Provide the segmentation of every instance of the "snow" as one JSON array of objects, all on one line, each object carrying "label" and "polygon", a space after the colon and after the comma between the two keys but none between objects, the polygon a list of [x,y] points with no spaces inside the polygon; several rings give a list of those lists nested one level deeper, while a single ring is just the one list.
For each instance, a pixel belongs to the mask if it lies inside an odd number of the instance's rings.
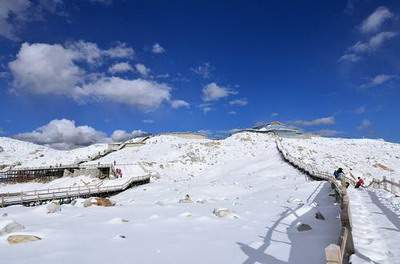
[{"label": "snow", "polygon": [[[0,209],[0,215],[7,213],[3,220],[13,220],[25,226],[24,233],[37,235],[43,240],[13,246],[7,245],[6,236],[0,237],[0,254],[5,263],[133,263],[243,263],[322,263],[324,259],[324,248],[331,243],[336,243],[340,229],[339,212],[333,198],[328,195],[330,188],[329,183],[312,181],[282,160],[278,152],[273,138],[265,134],[239,133],[224,140],[188,139],[165,135],[153,137],[147,140],[145,145],[124,148],[91,163],[106,163],[115,162],[121,168],[123,175],[122,181],[127,174],[141,174],[140,168],[153,176],[150,184],[130,189],[111,198],[117,205],[113,207],[81,207],[82,202],[62,205],[60,211],[48,215],[45,205],[37,207],[12,206]],[[297,226],[302,223],[310,225],[312,230],[301,232],[297,231]],[[228,209],[223,217],[215,216],[214,211],[223,208]],[[327,220],[315,219],[316,212],[322,213]],[[188,194],[193,202],[179,203]]]},{"label": "snow", "polygon": [[3,149],[0,153],[0,172],[2,166],[10,165],[14,165],[18,167],[31,167],[56,165],[63,164],[63,165],[72,164],[78,161],[87,159],[89,156],[93,156],[107,149],[108,145],[106,144],[96,144],[86,147],[78,148],[70,150],[57,150],[47,147],[31,143],[5,137],[0,137],[0,150]]},{"label": "snow", "polygon": [[382,204],[375,192],[371,190],[351,189],[349,193],[351,202],[350,205],[353,218],[353,232],[354,242],[356,250],[356,254],[352,256],[352,264],[367,263],[379,263],[384,264],[399,263],[400,258],[399,241],[400,219],[398,215]]},{"label": "snow", "polygon": [[384,175],[388,179],[400,180],[400,144],[390,143],[381,140],[363,139],[347,139],[337,138],[311,137],[309,138],[283,138],[282,143],[285,149],[292,155],[303,160],[303,162],[311,164],[320,171],[333,173],[338,167],[342,167],[345,173],[353,175],[355,177],[361,176],[369,181],[373,178],[379,179],[383,179]]}]

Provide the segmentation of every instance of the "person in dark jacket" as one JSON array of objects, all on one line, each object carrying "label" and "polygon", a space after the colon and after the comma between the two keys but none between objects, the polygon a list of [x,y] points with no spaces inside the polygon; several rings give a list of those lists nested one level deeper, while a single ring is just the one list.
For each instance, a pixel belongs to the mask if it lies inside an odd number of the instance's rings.
[{"label": "person in dark jacket", "polygon": [[335,179],[340,180],[342,176],[343,178],[344,174],[344,173],[342,168],[338,168],[338,169],[334,171],[334,175]]},{"label": "person in dark jacket", "polygon": [[358,177],[358,180],[355,186],[355,188],[364,187],[364,180],[360,177]]}]

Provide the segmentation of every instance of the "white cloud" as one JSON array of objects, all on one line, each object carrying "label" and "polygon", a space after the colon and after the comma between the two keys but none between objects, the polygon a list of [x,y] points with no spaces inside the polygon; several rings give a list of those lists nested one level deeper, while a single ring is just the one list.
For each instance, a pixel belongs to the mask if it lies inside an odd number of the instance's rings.
[{"label": "white cloud", "polygon": [[101,100],[110,101],[118,103],[124,103],[145,111],[150,111],[157,108],[165,101],[170,101],[171,96],[170,92],[171,88],[167,85],[141,79],[129,80],[116,77],[111,77],[109,78],[102,78],[92,83],[81,86],[83,87],[78,88],[74,95],[77,98],[93,97]]},{"label": "white cloud", "polygon": [[299,126],[310,126],[329,125],[334,125],[336,122],[334,117],[332,116],[328,116],[330,117],[325,117],[319,118],[312,120],[297,120],[290,123],[294,123],[292,124]]},{"label": "white cloud", "polygon": [[117,43],[114,47],[104,51],[104,54],[112,58],[130,58],[134,56],[135,52],[133,48],[129,47],[126,43],[118,42]]},{"label": "white cloud", "polygon": [[236,115],[238,113],[235,111],[229,111],[228,114],[232,115]]},{"label": "white cloud", "polygon": [[47,145],[56,148],[60,148],[64,149],[68,148],[72,148],[80,146],[85,146],[96,143],[101,142],[107,142],[108,140],[106,134],[102,132],[98,131],[93,128],[89,126],[76,126],[75,121],[66,119],[56,119],[51,121],[47,124],[31,132],[23,133],[13,136],[18,139],[35,143],[40,144]]},{"label": "white cloud", "polygon": [[126,141],[133,138],[143,136],[149,134],[141,130],[133,130],[132,132],[128,132],[124,130],[116,130],[112,133],[111,137],[112,141],[117,142],[121,142]]},{"label": "white cloud", "polygon": [[272,112],[270,116],[273,118],[279,116],[279,113],[275,112],[273,112],[273,114]]},{"label": "white cloud", "polygon": [[220,99],[228,96],[232,94],[236,94],[238,93],[234,91],[227,88],[223,86],[220,86],[213,82],[203,87],[202,92],[202,99],[207,102],[210,101],[216,101]]},{"label": "white cloud", "polygon": [[129,63],[125,62],[119,62],[121,63],[116,63],[109,67],[108,71],[113,74],[117,73],[121,73],[126,72],[133,71],[133,69],[131,65]]},{"label": "white cloud", "polygon": [[235,106],[246,106],[248,104],[248,100],[245,98],[241,98],[243,99],[238,99],[230,101],[229,104]]},{"label": "white cloud", "polygon": [[189,108],[190,106],[191,105],[187,102],[183,100],[172,100],[171,103],[172,108],[177,109],[182,107]]},{"label": "white cloud", "polygon": [[88,99],[102,100],[127,104],[142,110],[148,111],[153,110],[160,106],[164,101],[169,102],[171,99],[171,87],[165,84],[139,79],[123,79],[116,77],[105,77],[101,74],[94,73],[90,74],[85,72],[82,67],[78,66],[78,62],[85,61],[89,63],[98,60],[96,47],[91,44],[87,45],[83,42],[80,42],[76,45],[70,45],[66,48],[58,44],[32,44],[24,43],[21,48],[15,60],[9,63],[9,67],[14,78],[14,85],[15,91],[21,90],[30,92],[36,94],[51,94],[68,96],[80,101]]},{"label": "white cloud", "polygon": [[201,76],[206,79],[210,78],[211,76],[212,70],[213,72],[215,68],[210,64],[210,63],[206,62],[202,64],[197,66],[198,67],[191,68],[191,71]]},{"label": "white cloud", "polygon": [[148,68],[143,64],[138,63],[138,64],[135,65],[136,70],[141,74],[141,75],[146,76],[150,73],[150,69]]},{"label": "white cloud", "polygon": [[67,95],[73,93],[73,88],[83,81],[85,72],[73,62],[79,59],[79,54],[73,50],[67,49],[60,45],[56,44],[52,45],[46,44],[33,44],[23,43],[16,59],[8,64],[14,79],[14,85],[18,88],[25,89],[38,94],[62,94]]},{"label": "white cloud", "polygon": [[342,56],[339,60],[339,62],[346,61],[352,62],[356,62],[360,60],[361,58],[361,57],[355,54],[346,54]]},{"label": "white cloud", "polygon": [[152,53],[159,54],[161,54],[165,52],[165,50],[159,43],[155,43],[152,48]]},{"label": "white cloud", "polygon": [[398,77],[399,76],[395,75],[380,74],[371,79],[368,83],[361,85],[361,87],[365,88],[369,88],[379,86],[392,80],[398,78]]},{"label": "white cloud", "polygon": [[370,33],[379,31],[382,26],[384,22],[394,17],[393,13],[391,13],[389,9],[383,6],[381,6],[376,9],[370,16],[363,21],[360,27],[361,32],[364,33]]},{"label": "white cloud", "polygon": [[370,53],[374,52],[382,47],[384,43],[398,35],[398,33],[394,32],[381,32],[371,37],[368,41],[364,42],[359,41],[351,47],[348,50],[346,54],[342,56],[339,60],[339,62],[343,61],[356,62],[360,60],[361,59],[361,55],[365,53]]},{"label": "white cloud", "polygon": [[372,122],[368,119],[363,119],[359,126],[356,128],[359,130],[365,130],[369,129],[372,125]]},{"label": "white cloud", "polygon": [[144,123],[149,124],[153,124],[155,121],[151,119],[146,119],[141,121]]},{"label": "white cloud", "polygon": [[28,10],[31,6],[30,1],[26,0],[2,0],[0,3],[0,35],[8,39],[13,40],[19,40],[16,34],[16,30],[17,24],[28,19],[27,14],[28,16]]},{"label": "white cloud", "polygon": [[314,132],[315,133],[322,136],[331,137],[336,136],[342,134],[342,132],[340,131],[328,129],[324,129]]},{"label": "white cloud", "polygon": [[365,106],[361,106],[357,108],[353,111],[357,114],[362,114],[366,112],[366,107]]}]

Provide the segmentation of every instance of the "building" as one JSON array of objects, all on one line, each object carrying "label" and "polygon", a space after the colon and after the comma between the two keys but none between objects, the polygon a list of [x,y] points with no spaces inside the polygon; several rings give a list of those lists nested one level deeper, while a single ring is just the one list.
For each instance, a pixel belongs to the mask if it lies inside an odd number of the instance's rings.
[{"label": "building", "polygon": [[242,131],[252,132],[259,133],[268,133],[284,137],[296,137],[302,135],[303,135],[303,133],[300,129],[290,126],[287,125],[278,121],[272,121],[274,122],[258,125],[252,128],[241,130]]}]

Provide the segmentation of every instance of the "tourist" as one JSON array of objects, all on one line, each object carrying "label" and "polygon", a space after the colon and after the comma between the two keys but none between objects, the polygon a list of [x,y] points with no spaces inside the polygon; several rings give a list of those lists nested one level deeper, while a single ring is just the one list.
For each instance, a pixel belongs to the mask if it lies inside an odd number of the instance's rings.
[{"label": "tourist", "polygon": [[358,177],[358,180],[355,186],[355,188],[364,187],[364,180],[360,177]]},{"label": "tourist", "polygon": [[338,169],[334,171],[334,176],[336,180],[340,180],[344,175],[343,169],[342,168],[338,168]]}]

